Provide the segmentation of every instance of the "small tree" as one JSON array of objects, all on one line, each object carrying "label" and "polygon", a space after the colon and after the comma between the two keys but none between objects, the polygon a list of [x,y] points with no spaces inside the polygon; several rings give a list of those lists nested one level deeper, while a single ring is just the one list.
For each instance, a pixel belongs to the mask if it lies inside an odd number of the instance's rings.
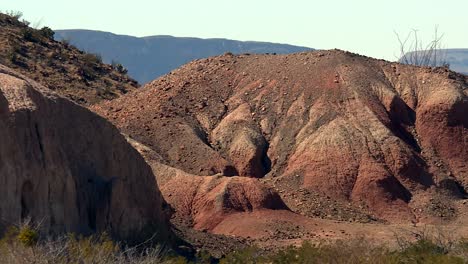
[{"label": "small tree", "polygon": [[434,34],[433,38],[430,42],[426,43],[421,40],[418,35],[418,30],[412,29],[404,40],[401,39],[399,34],[396,31],[395,34],[398,40],[400,53],[399,62],[418,66],[429,66],[433,67],[440,66],[448,67],[447,56],[442,47],[442,42],[443,34],[439,36],[438,29],[437,25],[434,30]]}]

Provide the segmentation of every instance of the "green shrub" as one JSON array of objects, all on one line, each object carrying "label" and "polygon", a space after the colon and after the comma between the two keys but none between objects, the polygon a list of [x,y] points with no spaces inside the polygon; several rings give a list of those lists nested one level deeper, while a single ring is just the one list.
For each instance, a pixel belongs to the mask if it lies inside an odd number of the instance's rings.
[{"label": "green shrub", "polygon": [[51,29],[48,27],[42,27],[44,28],[40,29],[40,34],[44,37],[51,40],[53,39],[55,32]]},{"label": "green shrub", "polygon": [[189,263],[187,259],[181,256],[177,256],[175,257],[168,257],[162,262],[160,263],[171,264],[185,264]]},{"label": "green shrub", "polygon": [[17,239],[21,244],[27,247],[30,247],[35,246],[39,239],[39,235],[38,231],[27,225],[26,225],[22,227],[21,227],[18,232]]},{"label": "green shrub", "polygon": [[235,251],[227,255],[227,256],[220,260],[220,264],[246,264],[265,263],[266,259],[261,255],[263,255],[260,249],[255,247],[251,247],[243,250],[237,251]]},{"label": "green shrub", "polygon": [[26,60],[15,52],[11,52],[8,56],[9,56],[11,63],[17,66],[28,69],[29,67]]},{"label": "green shrub", "polygon": [[[291,246],[275,251],[268,252],[256,247],[252,247],[232,252],[218,261],[222,264],[234,264],[238,263],[247,264],[262,263],[283,264],[322,263],[365,263],[372,264],[439,263],[456,264],[468,263],[468,240],[453,241],[449,243],[440,243],[439,239],[423,236],[413,242],[406,240],[403,247],[395,250],[377,246],[367,239],[360,239],[340,240],[332,242],[323,241],[317,244],[305,242],[299,247]],[[29,225],[8,228],[0,241],[0,262],[5,263],[94,263],[98,264],[111,263],[168,263],[175,264],[198,263],[217,263],[208,252],[202,251],[198,252],[192,262],[181,256],[167,254],[159,247],[154,247],[150,245],[128,248],[112,240],[109,235],[105,233],[88,237],[78,236],[72,234],[62,237],[52,239],[40,236],[39,232]]]},{"label": "green shrub", "polygon": [[464,251],[463,247],[468,248],[468,245],[461,242],[458,251],[448,251],[434,242],[429,240],[419,240],[414,243],[410,243],[406,249],[391,251],[387,248],[377,247],[367,240],[361,239],[355,239],[353,240],[341,240],[331,243],[322,243],[315,245],[305,241],[300,247],[290,246],[276,252],[264,254],[258,248],[250,248],[232,253],[221,259],[220,263],[224,264],[239,263],[261,263],[284,264],[321,263],[366,263],[370,264],[381,263],[387,263],[391,264],[402,263],[437,263],[458,264],[467,263],[466,248]]},{"label": "green shrub", "polygon": [[25,46],[18,44],[14,44],[12,48],[12,53],[15,53],[25,57],[29,56],[28,55],[28,50]]},{"label": "green shrub", "polygon": [[86,65],[93,66],[97,64],[103,63],[102,62],[102,58],[99,54],[87,53],[83,55],[83,60]]},{"label": "green shrub", "polygon": [[420,239],[403,250],[390,253],[394,258],[398,260],[398,263],[461,263],[459,264],[465,263],[461,257],[453,255],[448,250],[442,246],[437,244],[433,241],[426,239]]},{"label": "green shrub", "polygon": [[27,40],[25,41],[33,42],[38,43],[36,42],[41,42],[42,35],[37,30],[30,28],[27,27],[27,28],[22,29],[21,32],[23,39]]},{"label": "green shrub", "polygon": [[195,256],[197,264],[198,263],[205,263],[209,264],[214,262],[215,260],[210,254],[210,253],[204,250],[200,250],[202,251],[197,252],[196,256]]},{"label": "green shrub", "polygon": [[96,263],[98,259],[102,262],[103,261],[111,263],[111,261],[119,251],[119,246],[115,242],[111,240],[107,233],[103,233],[102,235],[86,237],[71,235],[69,235],[66,247],[67,249],[67,254],[69,258],[83,261],[86,263]]},{"label": "green shrub", "polygon": [[83,65],[79,70],[80,75],[84,77],[84,78],[88,80],[92,80],[96,79],[97,75],[97,73],[94,69],[94,68],[87,65]]},{"label": "green shrub", "polygon": [[102,63],[102,59],[100,55],[97,54],[87,53],[83,55],[83,64],[80,69],[80,73],[85,79],[90,80],[94,80],[99,74],[101,68],[100,64]]},{"label": "green shrub", "polygon": [[148,246],[144,249],[133,247],[124,247],[120,244],[112,240],[108,234],[95,235],[86,237],[70,234],[66,236],[52,238],[48,237],[41,237],[38,231],[28,225],[20,227],[10,227],[4,232],[3,237],[0,241],[0,263],[16,263],[20,264],[27,263],[91,263],[96,264],[121,263],[187,263],[184,258],[172,258],[163,262],[164,256],[164,251],[158,246]]},{"label": "green shrub", "polygon": [[19,229],[18,228],[14,226],[9,226],[11,227],[8,227],[3,235],[2,239],[0,240],[2,244],[10,244],[15,242],[18,234],[19,233]]}]

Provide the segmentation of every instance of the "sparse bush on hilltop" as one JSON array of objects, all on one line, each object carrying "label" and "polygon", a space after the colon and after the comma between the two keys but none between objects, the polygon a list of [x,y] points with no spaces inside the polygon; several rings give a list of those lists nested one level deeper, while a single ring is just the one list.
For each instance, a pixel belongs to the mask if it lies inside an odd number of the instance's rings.
[{"label": "sparse bush on hilltop", "polygon": [[40,34],[41,32],[42,36],[48,39],[53,40],[53,39],[55,32],[51,29],[48,27],[44,27],[40,29]]},{"label": "sparse bush on hilltop", "polygon": [[11,11],[6,11],[5,14],[19,21],[19,20],[23,15],[24,14],[20,11],[10,10]]},{"label": "sparse bush on hilltop", "polygon": [[112,60],[111,64],[112,68],[116,70],[120,73],[123,74],[127,74],[128,72],[128,70],[120,63],[116,61]]},{"label": "sparse bush on hilltop", "polygon": [[61,42],[68,47],[69,46],[71,46],[71,39],[69,38],[63,38],[59,41]]},{"label": "sparse bush on hilltop", "polygon": [[93,65],[97,64],[102,63],[102,57],[98,54],[90,53],[86,53],[83,57],[84,63],[89,65]]},{"label": "sparse bush on hilltop", "polygon": [[399,43],[399,47],[400,57],[398,58],[401,63],[419,66],[424,66],[439,67],[437,66],[449,67],[447,60],[447,54],[443,51],[442,47],[443,47],[442,43],[443,35],[439,35],[438,31],[438,27],[435,27],[433,39],[429,43],[424,43],[420,38],[418,34],[418,30],[414,29],[409,33],[405,39],[402,39],[396,31],[395,34]]},{"label": "sparse bush on hilltop", "polygon": [[92,80],[96,79],[99,74],[99,67],[102,62],[102,59],[100,55],[91,53],[85,53],[83,57],[83,64],[80,70],[80,74],[86,79],[88,80]]},{"label": "sparse bush on hilltop", "polygon": [[21,33],[23,37],[24,40],[31,42],[39,43],[40,42],[42,37],[41,33],[34,29],[27,27],[23,29],[22,29]]},{"label": "sparse bush on hilltop", "polygon": [[42,42],[42,38],[45,38],[49,40],[53,40],[54,32],[53,30],[48,27],[43,27],[40,29],[33,28],[27,27],[31,24],[27,21],[25,20],[19,21],[22,16],[22,12],[16,11],[9,11],[2,15],[5,17],[6,14],[6,19],[13,20],[14,23],[19,25],[22,27],[21,32],[21,34],[24,40],[32,42]]},{"label": "sparse bush on hilltop", "polygon": [[30,24],[31,23],[24,19],[21,19],[23,15],[23,13],[19,11],[3,11],[5,12],[0,11],[0,21],[4,21],[7,20],[11,23],[12,22],[19,25],[25,26],[29,26]]}]

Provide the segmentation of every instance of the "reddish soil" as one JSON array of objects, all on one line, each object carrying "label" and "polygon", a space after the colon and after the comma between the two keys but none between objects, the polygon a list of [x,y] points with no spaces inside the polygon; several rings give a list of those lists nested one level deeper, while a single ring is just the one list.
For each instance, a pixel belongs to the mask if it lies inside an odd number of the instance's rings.
[{"label": "reddish soil", "polygon": [[[185,219],[184,225],[214,233],[241,236],[278,238],[280,234],[262,235],[263,230],[274,230],[273,224],[291,240],[310,237],[307,232],[316,234],[313,224],[333,223],[338,220],[347,227],[369,222],[371,227],[387,228],[390,224],[461,223],[465,213],[466,191],[468,187],[468,114],[468,78],[441,68],[421,68],[373,59],[341,51],[317,51],[290,55],[226,55],[192,62],[136,91],[114,100],[96,105],[93,109],[116,125],[144,155],[157,176],[163,195],[175,211],[175,218]],[[287,232],[290,224],[294,229]]]}]

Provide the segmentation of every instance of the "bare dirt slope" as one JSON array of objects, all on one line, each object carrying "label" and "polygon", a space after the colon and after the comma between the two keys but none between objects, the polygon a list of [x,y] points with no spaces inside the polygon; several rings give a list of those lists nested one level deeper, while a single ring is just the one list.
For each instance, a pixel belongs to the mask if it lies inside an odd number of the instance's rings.
[{"label": "bare dirt slope", "polygon": [[42,231],[54,234],[69,232],[86,235],[96,232],[108,232],[115,237],[129,242],[148,238],[158,231],[159,239],[168,239],[170,234],[168,216],[163,210],[164,202],[151,169],[140,155],[125,139],[113,125],[89,110],[57,95],[44,87],[0,64],[0,233],[4,227],[18,225],[25,221],[31,221],[35,224],[39,224]]},{"label": "bare dirt slope", "polygon": [[[163,194],[175,209],[181,211],[182,203],[168,197],[186,194],[190,186],[204,186],[200,190],[208,195],[211,189],[205,187],[215,181],[214,186],[226,186],[242,177],[253,178],[268,191],[262,193],[260,201],[269,193],[279,194],[286,207],[269,208],[264,205],[236,211],[252,213],[263,210],[271,216],[290,213],[346,221],[408,223],[440,221],[455,221],[460,215],[461,201],[465,198],[468,185],[468,114],[468,86],[466,77],[441,68],[420,68],[377,60],[341,51],[318,51],[289,55],[248,55],[234,56],[230,54],[192,62],[147,85],[142,89],[115,100],[97,105],[94,110],[115,124],[126,134],[152,152],[146,158],[170,169],[153,166],[153,170],[161,171],[157,177],[205,176],[198,179],[183,180],[174,178],[169,188],[161,181]],[[194,226],[205,226],[202,221],[214,213],[207,213],[199,223],[193,216]],[[217,226],[210,226],[209,230],[223,233],[221,220]],[[225,206],[225,220],[231,216],[233,207]],[[218,197],[230,197],[227,191],[218,191]],[[208,179],[208,175],[216,175],[222,179]],[[198,212],[201,207],[193,203],[193,210]],[[249,192],[243,192],[248,201]],[[193,197],[199,197],[195,190]]]},{"label": "bare dirt slope", "polygon": [[92,54],[88,54],[66,43],[58,42],[53,39],[54,32],[48,28],[36,29],[30,27],[16,18],[0,13],[0,63],[13,69],[46,86],[60,94],[80,104],[90,105],[103,100],[113,99],[138,87],[137,82],[126,75],[125,69],[102,63],[100,57]]}]

